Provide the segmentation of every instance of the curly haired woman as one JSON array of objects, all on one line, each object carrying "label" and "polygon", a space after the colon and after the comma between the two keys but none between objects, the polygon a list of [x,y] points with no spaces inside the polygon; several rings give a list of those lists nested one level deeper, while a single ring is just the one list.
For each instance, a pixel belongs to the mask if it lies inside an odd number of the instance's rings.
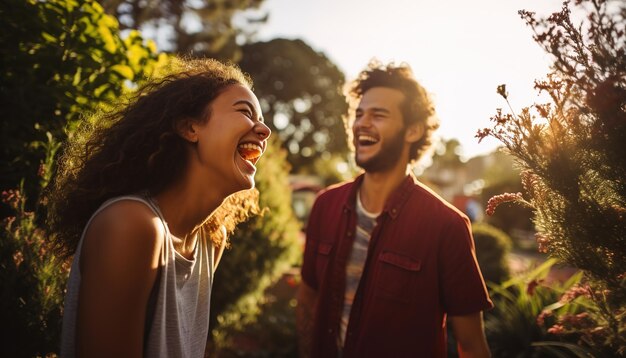
[{"label": "curly haired woman", "polygon": [[143,86],[128,104],[117,110],[91,119],[92,127],[71,141],[60,161],[53,188],[50,223],[56,234],[57,247],[67,256],[74,255],[65,302],[61,354],[65,357],[200,357],[204,355],[209,328],[209,305],[213,275],[230,231],[251,212],[258,210],[254,178],[257,161],[265,150],[270,131],[263,121],[259,102],[251,90],[251,80],[237,68],[212,60],[176,60],[172,74]]}]

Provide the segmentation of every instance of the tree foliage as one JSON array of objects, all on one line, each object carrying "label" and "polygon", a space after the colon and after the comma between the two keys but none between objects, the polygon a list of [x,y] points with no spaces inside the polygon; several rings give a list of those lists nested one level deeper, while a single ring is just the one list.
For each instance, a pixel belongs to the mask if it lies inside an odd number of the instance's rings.
[{"label": "tree foliage", "polygon": [[247,44],[242,47],[243,56],[239,66],[251,75],[255,83],[255,92],[259,98],[266,121],[274,132],[281,140],[288,154],[287,159],[296,173],[305,167],[311,167],[317,158],[330,159],[332,153],[341,155],[349,153],[342,116],[347,111],[347,103],[341,91],[344,80],[343,74],[323,53],[317,52],[301,40],[274,39],[270,41]]},{"label": "tree foliage", "polygon": [[[164,29],[169,32],[169,42],[172,51],[179,53],[233,59],[239,58],[236,37],[245,31],[233,23],[233,18],[236,13],[251,8],[258,8],[264,0],[224,0],[220,1],[204,0],[193,1],[186,0],[102,0],[101,2],[107,13],[111,14],[118,18],[125,29],[150,29],[155,32]],[[260,18],[248,19],[248,25],[265,22],[267,15]]]},{"label": "tree foliage", "polygon": [[3,29],[0,33],[0,67],[4,68],[0,75],[0,115],[3,119],[0,125],[0,140],[3,144],[0,159],[0,188],[15,188],[25,178],[26,192],[30,198],[36,198],[39,179],[36,174],[41,163],[51,159],[46,157],[46,153],[54,154],[57,147],[76,126],[84,114],[109,101],[113,101],[124,92],[127,83],[137,82],[155,69],[159,58],[153,43],[145,43],[139,33],[133,31],[124,39],[120,38],[117,20],[105,14],[98,2],[87,0],[67,0],[39,1],[8,0],[1,3],[0,7]]},{"label": "tree foliage", "polygon": [[[622,3],[598,0],[578,0],[575,5],[588,16],[579,27],[572,22],[569,4],[565,3],[560,11],[546,18],[537,18],[533,12],[520,11],[520,15],[533,30],[535,41],[554,57],[553,69],[546,80],[536,81],[536,88],[550,96],[551,102],[523,109],[519,115],[505,114],[500,110],[493,118],[494,127],[479,131],[478,137],[492,136],[500,140],[511,154],[516,157],[521,170],[526,199],[520,193],[501,195],[490,200],[490,210],[502,201],[514,201],[532,207],[540,249],[570,265],[583,270],[594,287],[592,291],[601,290],[602,294],[594,296],[603,325],[605,340],[602,344],[612,349],[615,354],[623,354],[626,349],[625,329],[626,324],[626,243],[626,118],[626,6]],[[506,87],[502,84],[497,91],[506,99]]]}]

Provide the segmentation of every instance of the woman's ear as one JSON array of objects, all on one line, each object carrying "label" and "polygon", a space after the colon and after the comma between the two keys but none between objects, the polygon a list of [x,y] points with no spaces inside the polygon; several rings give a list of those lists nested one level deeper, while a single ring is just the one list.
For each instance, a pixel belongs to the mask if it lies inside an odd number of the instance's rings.
[{"label": "woman's ear", "polygon": [[196,130],[195,122],[190,119],[181,119],[176,123],[175,127],[177,133],[183,138],[188,141],[195,144],[198,140],[198,134]]},{"label": "woman's ear", "polygon": [[420,140],[423,136],[425,131],[424,130],[424,125],[421,123],[416,123],[409,126],[408,127],[405,133],[405,141],[406,141],[410,143],[414,143]]}]

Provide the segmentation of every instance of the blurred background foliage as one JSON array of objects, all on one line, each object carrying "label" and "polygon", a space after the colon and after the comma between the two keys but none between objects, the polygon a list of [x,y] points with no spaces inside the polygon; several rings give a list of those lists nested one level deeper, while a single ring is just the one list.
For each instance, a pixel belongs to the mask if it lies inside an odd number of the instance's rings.
[{"label": "blurred background foliage", "polygon": [[[0,245],[0,322],[12,322],[0,337],[0,356],[40,356],[57,352],[67,263],[58,261],[49,250],[45,223],[46,201],[42,191],[55,169],[54,159],[63,144],[90,112],[104,108],[165,67],[171,55],[208,56],[237,63],[252,76],[266,121],[275,133],[256,176],[264,215],[251,219],[236,231],[214,280],[208,354],[223,357],[294,357],[296,352],[293,292],[297,286],[305,211],[294,217],[291,190],[308,201],[320,187],[351,178],[356,172],[349,158],[342,118],[347,106],[341,90],[346,78],[325,54],[296,38],[255,42],[254,33],[267,19],[268,13],[256,18],[241,16],[243,9],[259,7],[264,0],[191,1],[187,0],[7,0],[0,3],[0,96],[1,134],[0,187],[2,191]],[[602,20],[584,35],[569,21],[567,8],[542,21],[523,11],[521,15],[535,33],[535,40],[555,57],[555,72],[536,86],[552,95],[559,120],[552,120],[555,142],[546,141],[547,136],[538,135],[529,153],[539,159],[533,173],[545,176],[541,192],[545,209],[536,210],[539,203],[520,178],[527,168],[515,151],[500,151],[473,158],[462,158],[458,140],[442,140],[420,178],[473,219],[477,256],[497,308],[485,314],[488,339],[495,356],[543,357],[623,355],[626,346],[619,336],[624,334],[623,286],[624,224],[624,105],[625,101],[624,8],[607,14],[604,1],[583,1],[583,11]],[[533,208],[505,204],[487,218],[482,213],[488,199],[502,192],[523,192],[535,199]],[[536,230],[551,235],[550,253],[561,260],[534,267],[547,259],[537,252]],[[563,262],[584,272],[609,272],[607,284],[593,285],[588,275],[574,274]],[[595,245],[569,245],[572,236]],[[160,49],[144,38],[165,38]],[[529,133],[546,133],[545,126]],[[523,262],[522,269],[511,264]],[[528,144],[527,138],[515,143]]]},{"label": "blurred background foliage", "polygon": [[272,130],[281,141],[288,154],[287,159],[291,165],[293,172],[300,172],[312,167],[317,160],[329,160],[332,154],[347,157],[348,149],[342,116],[347,110],[347,104],[341,89],[345,81],[343,73],[322,53],[317,52],[301,40],[274,39],[270,41],[245,44],[242,48],[243,57],[239,63],[242,69],[250,74],[255,81],[255,92],[259,98],[263,112]]},{"label": "blurred background foliage", "polygon": [[58,147],[76,127],[83,115],[120,96],[132,83],[136,83],[149,74],[165,59],[166,55],[159,55],[153,42],[145,41],[137,31],[131,32],[123,40],[120,36],[116,19],[103,13],[102,7],[97,2],[72,0],[39,1],[7,0],[0,3],[0,14],[3,28],[0,32],[0,93],[0,109],[3,120],[0,125],[0,139],[2,146],[0,165],[0,188],[16,188],[24,178],[24,187],[29,199],[37,199],[40,180],[36,177],[41,163],[51,159],[46,153],[53,155]]}]

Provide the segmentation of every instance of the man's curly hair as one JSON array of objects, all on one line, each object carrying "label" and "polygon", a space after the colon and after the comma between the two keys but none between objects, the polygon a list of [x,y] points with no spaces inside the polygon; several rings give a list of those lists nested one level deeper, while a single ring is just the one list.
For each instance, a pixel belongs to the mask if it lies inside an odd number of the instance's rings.
[{"label": "man's curly hair", "polygon": [[[187,165],[186,142],[176,131],[178,123],[183,120],[206,121],[210,114],[210,103],[230,85],[238,84],[251,88],[252,84],[250,78],[233,65],[225,64],[209,59],[186,60],[177,58],[173,60],[165,76],[149,81],[115,109],[111,111],[97,113],[86,119],[83,124],[66,143],[59,159],[57,169],[48,191],[50,202],[48,221],[54,235],[54,246],[63,257],[71,256],[75,251],[87,221],[102,203],[114,197],[145,192],[156,195],[174,182]],[[258,191],[254,189],[237,193],[226,199],[223,203],[200,228],[217,246],[225,239],[220,228],[223,224],[230,233],[237,224],[246,219],[249,214],[258,213]]]},{"label": "man's curly hair", "polygon": [[404,63],[396,66],[393,62],[385,65],[376,60],[372,60],[368,65],[349,86],[347,93],[350,103],[350,110],[349,115],[345,122],[350,145],[352,145],[352,135],[351,124],[358,103],[364,94],[370,89],[376,87],[386,87],[401,91],[405,97],[400,109],[402,113],[405,127],[418,123],[422,124],[424,129],[423,137],[412,145],[409,152],[409,161],[413,162],[420,159],[423,154],[432,144],[432,134],[440,125],[435,113],[434,105],[425,89],[416,81],[410,66]]}]

